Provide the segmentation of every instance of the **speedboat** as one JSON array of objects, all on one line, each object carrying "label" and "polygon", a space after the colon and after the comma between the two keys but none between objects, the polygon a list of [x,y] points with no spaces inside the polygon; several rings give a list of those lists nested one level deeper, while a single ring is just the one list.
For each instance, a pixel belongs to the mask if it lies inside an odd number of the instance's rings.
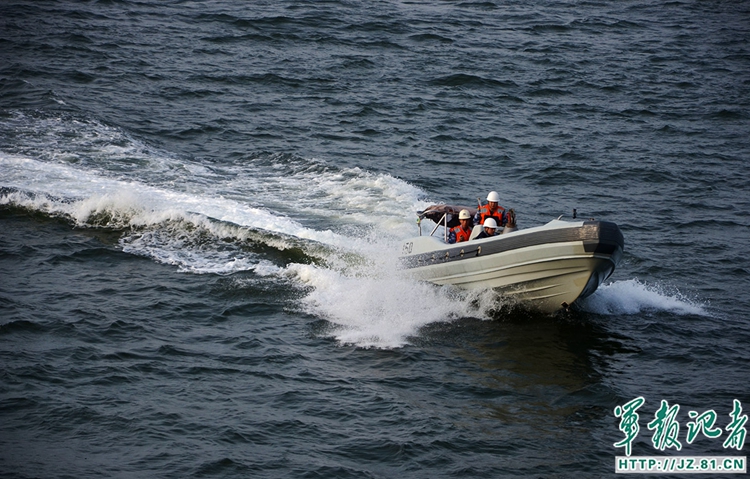
[{"label": "speedboat", "polygon": [[[552,313],[571,307],[576,301],[591,295],[614,271],[623,254],[624,240],[619,228],[614,222],[576,219],[575,209],[572,222],[559,217],[541,226],[522,229],[511,227],[495,236],[451,244],[447,243],[447,231],[457,220],[458,211],[468,209],[473,216],[475,209],[449,205],[436,205],[418,213],[420,235],[405,241],[402,245],[400,260],[403,267],[416,278],[440,285],[453,285],[464,289],[492,288],[514,299],[526,307],[546,313]],[[421,220],[430,219],[437,224],[430,235],[421,235]],[[474,238],[482,229],[478,224],[470,237]],[[443,234],[438,237],[434,234],[443,225]]]}]

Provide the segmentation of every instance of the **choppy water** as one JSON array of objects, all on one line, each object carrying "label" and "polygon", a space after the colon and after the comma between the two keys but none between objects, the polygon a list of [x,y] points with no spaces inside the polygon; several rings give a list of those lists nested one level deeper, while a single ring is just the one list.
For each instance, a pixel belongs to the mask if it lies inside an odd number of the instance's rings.
[{"label": "choppy water", "polygon": [[[613,409],[640,395],[646,399],[633,454],[742,455],[707,437],[685,444],[689,410],[716,409],[719,427],[727,427],[734,398],[750,409],[749,218],[750,5],[746,2],[357,2],[102,2],[49,1],[0,4],[0,477],[603,477],[614,473],[615,443],[624,437]],[[520,227],[537,225],[576,208],[581,216],[616,221],[625,235],[626,256],[611,279],[577,311],[554,318],[511,309],[491,291],[467,293],[413,282],[399,274],[394,257],[401,240],[416,233],[414,211],[436,201],[470,204],[493,188],[518,212]],[[646,424],[663,399],[680,406],[682,451],[655,451]]]}]

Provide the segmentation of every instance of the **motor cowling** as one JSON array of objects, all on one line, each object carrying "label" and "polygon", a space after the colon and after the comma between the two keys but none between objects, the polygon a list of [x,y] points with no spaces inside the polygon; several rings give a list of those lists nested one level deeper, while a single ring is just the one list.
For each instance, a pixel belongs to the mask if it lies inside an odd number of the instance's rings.
[{"label": "motor cowling", "polygon": [[506,214],[507,221],[502,233],[503,234],[509,233],[518,230],[516,223],[516,215],[514,209],[509,209]]}]

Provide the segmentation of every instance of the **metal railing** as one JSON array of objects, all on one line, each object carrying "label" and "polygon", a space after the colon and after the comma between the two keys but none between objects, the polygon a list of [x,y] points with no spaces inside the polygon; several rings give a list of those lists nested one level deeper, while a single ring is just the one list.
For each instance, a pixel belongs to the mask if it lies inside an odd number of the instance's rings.
[{"label": "metal railing", "polygon": [[[448,218],[447,220],[448,213],[444,213],[440,220],[436,224],[433,230],[431,231],[430,236],[433,236],[436,231],[441,225],[444,226],[444,240],[447,244],[448,240]],[[417,221],[419,229],[419,236],[422,236],[421,221],[423,217],[422,215],[419,215]]]}]

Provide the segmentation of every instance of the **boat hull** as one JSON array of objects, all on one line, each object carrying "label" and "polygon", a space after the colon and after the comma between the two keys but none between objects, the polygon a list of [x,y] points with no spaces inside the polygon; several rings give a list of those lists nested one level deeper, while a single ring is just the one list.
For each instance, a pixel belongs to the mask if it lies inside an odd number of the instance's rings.
[{"label": "boat hull", "polygon": [[449,245],[434,237],[420,237],[407,241],[403,247],[402,263],[415,277],[441,285],[453,285],[466,289],[493,288],[532,308],[545,312],[554,312],[572,305],[575,301],[592,294],[605,279],[611,275],[622,255],[624,243],[620,230],[614,223],[589,221],[583,222],[553,221],[541,227],[518,231],[490,238]]}]

